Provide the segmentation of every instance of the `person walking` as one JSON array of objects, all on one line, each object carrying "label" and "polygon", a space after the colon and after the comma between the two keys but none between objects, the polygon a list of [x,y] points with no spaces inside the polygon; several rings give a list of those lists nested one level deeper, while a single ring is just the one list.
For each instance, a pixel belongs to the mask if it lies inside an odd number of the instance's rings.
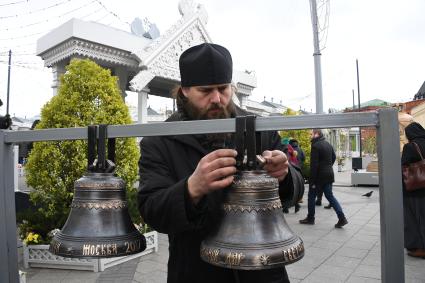
[{"label": "person walking", "polygon": [[304,164],[305,160],[305,154],[301,147],[300,146],[298,140],[294,139],[290,139],[289,142],[289,143],[292,147],[297,153],[297,155],[296,157],[298,161],[298,167],[302,168]]},{"label": "person walking", "polygon": [[[285,283],[289,281],[285,267],[275,267],[265,270],[234,270],[217,267],[200,260],[200,245],[202,241],[220,221],[223,197],[223,190],[233,182],[236,171],[236,152],[228,133],[223,134],[181,135],[143,138],[140,144],[141,156],[139,163],[140,182],[138,196],[138,208],[145,222],[159,232],[167,234],[169,239],[168,283],[193,282],[248,283],[252,282],[275,283]],[[166,122],[231,118],[248,113],[233,104],[232,96],[236,94],[232,83],[232,59],[229,51],[225,47],[215,44],[206,43],[188,48],[179,58],[181,85],[175,88],[173,95],[176,99],[178,110]],[[279,135],[276,131],[262,132],[262,139],[264,148],[263,157],[267,160],[264,170],[279,181],[279,194],[283,202],[296,190],[303,186],[301,175],[298,169],[289,164],[287,157],[283,152]]]},{"label": "person walking", "polygon": [[[305,154],[303,150],[301,148],[298,142],[298,140],[291,138],[289,140],[289,144],[297,154],[296,155],[297,162],[296,164],[301,170],[301,172],[303,172],[302,170],[304,165],[305,159]],[[302,203],[304,194],[304,190],[302,190],[302,195],[301,193],[299,199],[297,202],[294,206],[295,210],[294,211],[296,214],[300,209],[300,203]],[[303,175],[303,179],[305,178]]]},{"label": "person walking", "polygon": [[[421,188],[414,191],[408,192],[405,189],[403,183],[403,195],[404,217],[404,245],[408,252],[408,256],[425,258],[425,188]],[[403,147],[401,161],[402,165],[408,165],[417,162],[421,160],[421,155],[425,157],[425,129],[418,123],[414,122],[405,127],[405,132],[408,142]],[[417,150],[415,144],[419,147],[420,154]]]},{"label": "person walking", "polygon": [[301,224],[315,224],[315,202],[317,190],[321,189],[332,208],[333,206],[338,218],[338,222],[335,224],[335,228],[341,228],[348,223],[348,222],[339,203],[333,194],[332,189],[332,185],[334,181],[334,173],[332,167],[336,159],[336,156],[332,145],[326,141],[321,130],[319,129],[315,129],[312,131],[310,167],[310,178],[309,183],[310,185],[308,195],[308,214],[306,218],[298,222]]}]

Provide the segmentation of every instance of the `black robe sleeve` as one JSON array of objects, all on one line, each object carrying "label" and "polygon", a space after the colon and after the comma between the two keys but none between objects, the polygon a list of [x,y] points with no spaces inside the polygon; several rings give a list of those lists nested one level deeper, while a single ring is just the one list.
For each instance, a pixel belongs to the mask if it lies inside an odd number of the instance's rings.
[{"label": "black robe sleeve", "polygon": [[138,197],[138,207],[144,221],[157,231],[163,233],[171,234],[186,231],[194,228],[187,215],[185,191],[187,190],[187,178],[177,180],[172,174],[167,164],[167,159],[161,147],[160,139],[154,138],[150,139],[144,138],[141,143],[141,157],[139,161],[139,167],[140,181]]}]

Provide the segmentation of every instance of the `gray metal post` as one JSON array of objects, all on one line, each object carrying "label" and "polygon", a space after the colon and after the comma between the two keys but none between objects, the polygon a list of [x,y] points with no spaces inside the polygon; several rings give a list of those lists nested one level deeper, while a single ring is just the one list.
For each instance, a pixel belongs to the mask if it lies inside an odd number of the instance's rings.
[{"label": "gray metal post", "polygon": [[319,39],[318,22],[317,9],[317,5],[316,0],[310,0],[311,14],[313,31],[314,51],[313,55],[314,57],[315,82],[316,100],[316,114],[323,114],[323,100],[322,85],[321,62],[321,53]]},{"label": "gray metal post", "polygon": [[16,222],[15,206],[13,160],[13,144],[5,144],[5,133],[0,130],[0,220],[2,220],[0,223],[0,282],[19,283],[17,245]]},{"label": "gray metal post", "polygon": [[377,127],[379,171],[380,197],[380,214],[381,236],[381,276],[382,282],[391,283],[399,283],[404,282],[405,278],[404,267],[404,252],[403,248],[404,244],[403,215],[403,202],[401,176],[401,164],[399,152],[399,133],[397,112],[393,109],[383,109],[378,112],[379,123]]},{"label": "gray metal post", "polygon": [[[359,72],[358,61],[356,58],[356,65],[357,75],[357,79],[358,97],[358,106],[359,112],[361,107],[360,94],[359,76]],[[360,156],[358,157],[362,158],[362,131],[360,126],[359,129],[359,150]]]},{"label": "gray metal post", "polygon": [[12,52],[13,51],[9,50],[9,54],[8,69],[8,73],[7,90],[7,97],[6,110],[6,114],[9,114],[9,105],[10,89],[10,82],[11,66],[11,58]]}]

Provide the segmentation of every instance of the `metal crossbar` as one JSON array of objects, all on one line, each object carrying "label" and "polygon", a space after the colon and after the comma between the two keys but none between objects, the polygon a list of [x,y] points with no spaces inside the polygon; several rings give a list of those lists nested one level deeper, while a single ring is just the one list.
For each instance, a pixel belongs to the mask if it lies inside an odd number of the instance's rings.
[{"label": "metal crossbar", "polygon": [[[398,152],[399,144],[399,135],[397,113],[395,109],[382,109],[377,112],[312,115],[294,116],[265,117],[257,118],[256,125],[257,131],[323,128],[342,128],[368,126],[377,128],[377,141],[379,164],[381,231],[381,273],[383,282],[404,282],[404,267],[402,201],[400,156],[393,152]],[[87,139],[87,128],[67,128],[65,129],[51,129],[27,131],[0,131],[0,282],[18,282],[17,245],[15,203],[14,199],[13,156],[13,144],[19,142],[68,140]],[[235,132],[235,119],[222,119],[218,120],[209,120],[130,125],[120,126],[108,126],[108,138],[157,136]]]},{"label": "metal crossbar", "polygon": [[[256,131],[301,129],[324,128],[336,128],[366,126],[370,126],[375,127],[378,123],[378,114],[374,112],[356,113],[314,115],[267,117],[260,117],[256,119]],[[177,122],[168,122],[148,124],[136,124],[130,125],[108,126],[108,138],[127,137],[138,137],[193,134],[218,133],[226,133],[235,132],[235,119],[220,119],[216,120],[191,121]],[[5,131],[5,143],[40,141],[87,139],[87,127],[75,128],[51,129],[28,131]]]}]

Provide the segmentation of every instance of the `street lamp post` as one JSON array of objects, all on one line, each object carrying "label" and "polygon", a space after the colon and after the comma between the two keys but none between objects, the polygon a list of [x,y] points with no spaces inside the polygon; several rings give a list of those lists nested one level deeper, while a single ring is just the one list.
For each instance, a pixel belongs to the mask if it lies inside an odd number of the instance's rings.
[{"label": "street lamp post", "polygon": [[[358,109],[360,113],[360,111],[360,92],[359,75],[358,59],[356,59],[356,63],[357,79],[358,97]],[[361,127],[359,127],[359,157],[362,158],[362,136]]]}]

